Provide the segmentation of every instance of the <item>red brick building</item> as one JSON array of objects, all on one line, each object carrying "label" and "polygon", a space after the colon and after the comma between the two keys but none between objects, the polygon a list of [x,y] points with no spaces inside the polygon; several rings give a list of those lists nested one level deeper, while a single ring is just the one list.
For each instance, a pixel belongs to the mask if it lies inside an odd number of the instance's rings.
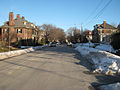
[{"label": "red brick building", "polygon": [[5,42],[11,41],[9,42],[16,44],[14,43],[19,43],[19,45],[31,45],[36,43],[37,39],[37,37],[38,29],[36,25],[26,20],[25,17],[22,16],[21,18],[20,14],[17,14],[15,20],[14,18],[14,14],[15,13],[11,12],[9,14],[9,21],[6,21],[0,28],[0,40],[3,41],[7,41]]},{"label": "red brick building", "polygon": [[97,24],[94,26],[93,35],[93,41],[96,42],[106,43],[110,43],[111,41],[111,35],[120,31],[115,27],[109,24],[105,21],[104,20],[102,24]]}]

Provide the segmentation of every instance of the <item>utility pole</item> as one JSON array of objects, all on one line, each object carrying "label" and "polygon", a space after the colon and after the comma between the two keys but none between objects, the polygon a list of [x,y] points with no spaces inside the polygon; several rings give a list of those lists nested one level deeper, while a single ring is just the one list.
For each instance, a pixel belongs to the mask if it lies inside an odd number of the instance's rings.
[{"label": "utility pole", "polygon": [[2,43],[3,41],[3,29],[1,30],[2,32]]},{"label": "utility pole", "polygon": [[82,22],[81,24],[81,41],[83,41],[83,37],[82,34],[83,36],[83,31]]}]

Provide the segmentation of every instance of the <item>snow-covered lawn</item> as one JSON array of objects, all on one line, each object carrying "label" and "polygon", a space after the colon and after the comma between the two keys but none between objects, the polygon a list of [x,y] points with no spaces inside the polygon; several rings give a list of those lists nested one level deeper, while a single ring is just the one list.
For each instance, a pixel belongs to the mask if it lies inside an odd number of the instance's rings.
[{"label": "snow-covered lawn", "polygon": [[101,50],[99,49],[101,48],[97,49],[98,47],[97,48],[93,48],[83,45],[79,45],[74,49],[80,52],[81,54],[82,55],[86,57],[94,66],[94,71],[92,72],[99,73],[103,73],[107,75],[111,75],[120,73],[120,57],[111,53]]}]

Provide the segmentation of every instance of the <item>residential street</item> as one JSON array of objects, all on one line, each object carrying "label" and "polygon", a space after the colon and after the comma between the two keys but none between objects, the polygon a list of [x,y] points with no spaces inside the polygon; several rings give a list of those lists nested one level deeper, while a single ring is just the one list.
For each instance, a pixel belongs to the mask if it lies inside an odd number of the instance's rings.
[{"label": "residential street", "polygon": [[58,47],[50,47],[37,51],[30,53],[25,54],[20,56],[14,57],[0,61],[0,90],[94,90],[92,89],[91,88],[91,83],[96,82],[96,79],[94,75],[92,74],[88,74],[89,70],[84,66],[88,66],[89,68],[89,64],[83,59],[85,58],[80,57],[79,53],[76,52],[73,48],[65,46],[62,46]]}]

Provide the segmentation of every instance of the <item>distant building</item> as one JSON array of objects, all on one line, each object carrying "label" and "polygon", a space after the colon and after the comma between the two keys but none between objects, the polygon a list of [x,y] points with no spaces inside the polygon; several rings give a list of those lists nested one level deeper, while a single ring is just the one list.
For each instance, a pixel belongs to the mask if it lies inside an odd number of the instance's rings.
[{"label": "distant building", "polygon": [[81,42],[84,42],[82,43],[87,42],[92,40],[92,31],[90,30],[86,30],[82,33],[81,38]]},{"label": "distant building", "polygon": [[93,35],[93,41],[96,42],[106,43],[110,43],[111,41],[111,36],[114,32],[115,33],[120,31],[115,27],[111,25],[106,23],[106,21],[102,21],[104,22],[101,24],[97,24],[94,26]]},{"label": "distant building", "polygon": [[85,32],[83,33],[86,37],[88,40],[92,40],[92,31],[88,30],[85,30],[87,31],[83,31]]},{"label": "distant building", "polygon": [[8,42],[6,41],[10,41],[12,43],[19,43],[19,45],[26,45],[35,44],[37,40],[37,37],[38,29],[36,25],[26,20],[25,17],[22,16],[21,18],[20,14],[17,14],[15,19],[14,20],[14,16],[13,12],[10,12],[9,15],[9,21],[6,21],[0,28],[0,40]]}]

